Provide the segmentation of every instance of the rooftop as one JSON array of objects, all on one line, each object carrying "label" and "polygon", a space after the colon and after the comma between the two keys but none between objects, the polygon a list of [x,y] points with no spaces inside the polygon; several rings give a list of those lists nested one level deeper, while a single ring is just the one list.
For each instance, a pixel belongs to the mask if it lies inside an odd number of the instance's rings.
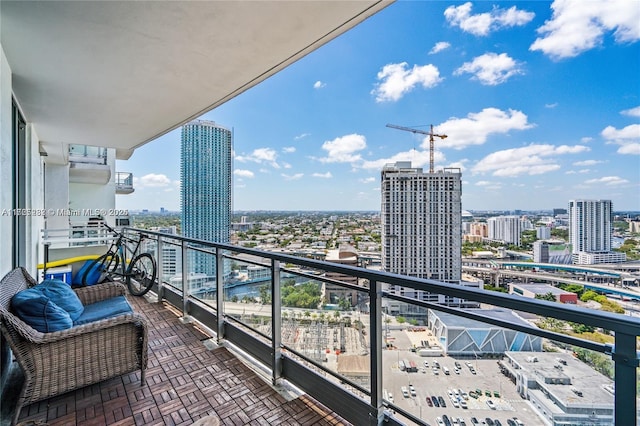
[{"label": "rooftop", "polygon": [[[496,327],[487,323],[443,312],[440,312],[432,310],[431,312],[435,315],[449,328],[481,329],[489,327]],[[506,322],[523,326],[532,326],[528,322],[524,320],[517,314],[511,310],[505,309],[499,309],[468,309],[466,310],[477,314],[486,316],[495,319],[499,319]]]},{"label": "rooftop", "polygon": [[[523,352],[510,352],[506,355],[516,362],[529,378],[534,379],[566,407],[606,407],[613,408],[614,398],[613,394],[606,389],[607,386],[612,387],[613,381],[609,379],[567,353]],[[553,383],[544,383],[545,379],[555,378],[569,378],[569,384]],[[573,389],[583,392],[580,397],[576,394]],[[529,361],[535,357],[536,362]]]}]

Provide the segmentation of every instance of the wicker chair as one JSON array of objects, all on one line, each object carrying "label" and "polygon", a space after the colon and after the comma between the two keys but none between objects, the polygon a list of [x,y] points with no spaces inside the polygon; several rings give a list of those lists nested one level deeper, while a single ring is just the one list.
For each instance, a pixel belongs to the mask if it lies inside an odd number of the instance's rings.
[{"label": "wicker chair", "polygon": [[[0,330],[8,343],[24,375],[24,380],[12,421],[13,424],[17,423],[21,408],[26,405],[133,371],[141,369],[141,385],[144,385],[144,371],[147,365],[147,325],[145,319],[137,313],[129,313],[51,333],[42,333],[32,328],[12,313],[10,308],[12,295],[37,284],[24,268],[17,268],[6,275],[0,282]],[[120,284],[108,283],[77,289],[76,293],[84,305],[125,294],[125,287]]]}]

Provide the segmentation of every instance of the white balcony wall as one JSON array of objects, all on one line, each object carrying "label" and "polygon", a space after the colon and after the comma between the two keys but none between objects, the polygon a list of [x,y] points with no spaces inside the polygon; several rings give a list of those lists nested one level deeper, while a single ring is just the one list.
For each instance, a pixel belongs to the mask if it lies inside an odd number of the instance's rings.
[{"label": "white balcony wall", "polygon": [[[45,206],[47,209],[60,210],[65,210],[69,209],[69,186],[68,182],[69,168],[68,164],[61,165],[57,164],[45,164],[45,189],[44,194]],[[57,229],[68,228],[69,224],[69,220],[67,216],[61,215],[48,215],[46,222],[46,229]]]},{"label": "white balcony wall", "polygon": [[[27,207],[39,211],[44,211],[44,164],[39,153],[39,147],[40,141],[34,126],[27,121],[27,154],[26,158],[27,176],[26,186],[27,202]],[[25,266],[34,277],[37,273],[36,265],[44,260],[44,252],[41,239],[41,230],[45,225],[45,219],[43,215],[32,215],[27,218],[27,223],[25,239],[27,245]]]}]

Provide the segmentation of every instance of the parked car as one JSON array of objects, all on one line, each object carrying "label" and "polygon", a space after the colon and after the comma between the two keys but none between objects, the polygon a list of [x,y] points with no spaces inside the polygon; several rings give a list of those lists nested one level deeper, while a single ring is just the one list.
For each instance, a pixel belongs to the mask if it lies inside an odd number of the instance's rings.
[{"label": "parked car", "polygon": [[479,422],[477,418],[473,417],[472,416],[471,421],[472,425],[475,426],[479,425]]},{"label": "parked car", "polygon": [[487,400],[487,405],[488,405],[490,409],[495,410],[496,408],[496,407],[492,400]]},{"label": "parked car", "polygon": [[441,407],[446,408],[446,403],[443,397],[441,396],[438,397],[438,402],[439,402]]},{"label": "parked car", "polygon": [[428,396],[426,397],[426,401],[428,405],[428,406],[433,407],[433,403],[431,399],[432,398]]},{"label": "parked car", "polygon": [[438,402],[438,398],[439,397],[435,396],[430,397],[432,398],[433,405],[436,407],[440,407],[439,400]]},{"label": "parked car", "polygon": [[488,416],[485,420],[485,421],[487,425],[488,426],[495,426],[495,422],[490,418]]},{"label": "parked car", "polygon": [[409,386],[409,390],[412,397],[415,397],[417,395],[416,392],[415,388],[414,386],[410,384]]}]

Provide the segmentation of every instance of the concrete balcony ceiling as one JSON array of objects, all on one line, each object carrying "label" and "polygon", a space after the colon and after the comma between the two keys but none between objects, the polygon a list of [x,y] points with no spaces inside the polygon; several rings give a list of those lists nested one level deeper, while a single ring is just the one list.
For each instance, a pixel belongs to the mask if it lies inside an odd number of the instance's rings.
[{"label": "concrete balcony ceiling", "polygon": [[220,105],[276,73],[389,5],[391,1],[221,1],[183,1],[179,2],[131,1],[95,1],[83,2],[61,1],[4,1],[0,4],[2,45],[11,68],[14,94],[28,121],[33,124],[44,150],[61,150],[69,144],[84,144],[116,148],[117,158],[126,160],[136,148],[170,131]]}]

